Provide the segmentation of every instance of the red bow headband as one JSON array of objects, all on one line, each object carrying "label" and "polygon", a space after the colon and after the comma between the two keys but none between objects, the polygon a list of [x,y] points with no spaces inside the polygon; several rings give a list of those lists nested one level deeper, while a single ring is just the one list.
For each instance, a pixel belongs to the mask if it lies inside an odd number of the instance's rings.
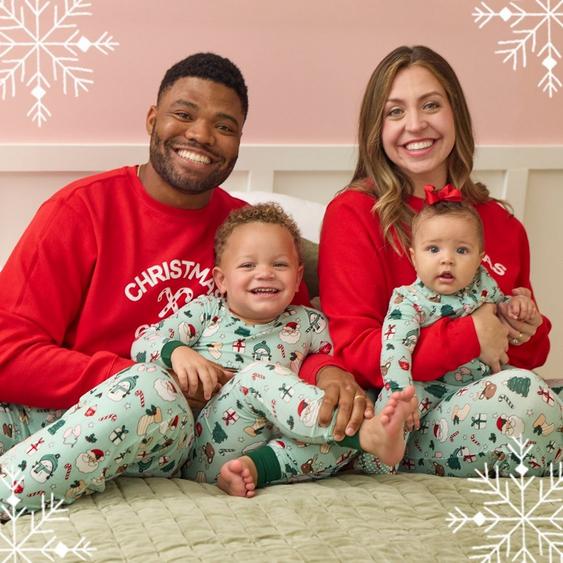
[{"label": "red bow headband", "polygon": [[462,195],[460,191],[451,184],[447,184],[442,188],[437,191],[434,185],[424,185],[425,196],[427,204],[432,205],[440,201],[461,202],[462,200]]}]

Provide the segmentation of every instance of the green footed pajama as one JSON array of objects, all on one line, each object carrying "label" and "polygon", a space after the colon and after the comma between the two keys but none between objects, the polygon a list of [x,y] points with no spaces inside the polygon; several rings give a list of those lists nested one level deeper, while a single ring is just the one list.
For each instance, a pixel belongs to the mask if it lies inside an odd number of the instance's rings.
[{"label": "green footed pajama", "polygon": [[[490,471],[496,466],[503,477],[514,472],[519,463],[510,448],[518,449],[513,437],[529,443],[532,447],[526,455],[525,463],[530,475],[549,475],[551,462],[555,468],[563,459],[563,401],[540,377],[531,371],[514,368],[507,368],[498,373],[485,376],[471,375],[463,369],[463,376],[456,379],[455,372],[435,381],[427,383],[415,382],[421,420],[421,429],[410,433],[404,458],[398,470],[449,476],[466,477],[476,476],[475,469],[483,471],[485,463]],[[367,454],[361,454],[354,467],[368,473],[384,473],[391,470]]]},{"label": "green footed pajama", "polygon": [[[549,475],[550,464],[561,461],[563,450],[561,401],[542,379],[533,372],[507,366],[499,373],[491,374],[489,367],[477,358],[431,382],[412,382],[410,366],[421,328],[432,324],[443,317],[460,317],[470,314],[485,303],[499,303],[505,299],[497,284],[481,265],[471,285],[451,295],[441,295],[428,288],[418,278],[413,284],[394,289],[382,330],[381,368],[385,386],[376,403],[376,410],[380,410],[390,392],[414,384],[418,398],[421,428],[409,434],[404,460],[398,469],[424,473],[463,477],[475,476],[475,469],[483,470],[486,463],[489,470],[497,466],[501,475],[511,474],[520,462],[510,449],[518,446],[512,438],[517,438],[533,447],[526,454],[526,463],[532,475]],[[369,473],[389,472],[391,468],[382,465],[371,456],[363,454],[355,461],[355,467]]]},{"label": "green footed pajama", "polygon": [[[82,396],[78,404],[65,411],[51,411],[14,405],[1,404],[0,416],[5,434],[0,438],[4,452],[0,459],[0,467],[3,476],[0,480],[0,500],[4,501],[14,493],[22,500],[20,505],[32,509],[41,508],[41,495],[71,503],[83,495],[104,491],[107,482],[120,475],[170,477],[185,461],[193,441],[193,418],[187,402],[166,370],[152,364],[137,364],[115,375]],[[7,471],[20,473],[20,477],[13,483],[7,477]]]},{"label": "green footed pajama", "polygon": [[258,471],[258,486],[270,483],[290,482],[330,476],[346,465],[359,448],[358,437],[346,438],[338,444],[331,440],[336,414],[328,427],[321,427],[317,424],[318,412],[325,392],[302,381],[290,370],[278,365],[256,362],[235,375],[206,406],[199,415],[195,427],[195,442],[189,459],[182,471],[183,477],[203,482],[215,482],[223,464],[242,455],[249,455],[256,464]]}]

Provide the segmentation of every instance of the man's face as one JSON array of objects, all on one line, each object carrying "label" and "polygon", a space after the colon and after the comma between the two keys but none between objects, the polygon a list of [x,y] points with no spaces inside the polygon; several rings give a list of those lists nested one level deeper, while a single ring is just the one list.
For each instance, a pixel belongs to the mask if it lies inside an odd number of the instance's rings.
[{"label": "man's face", "polygon": [[147,130],[151,136],[150,147],[150,164],[160,179],[158,189],[160,193],[169,187],[185,196],[202,194],[221,184],[230,174],[237,160],[244,117],[240,99],[234,90],[216,82],[193,77],[185,77],[179,79],[162,94],[157,106],[152,106],[147,117]]}]

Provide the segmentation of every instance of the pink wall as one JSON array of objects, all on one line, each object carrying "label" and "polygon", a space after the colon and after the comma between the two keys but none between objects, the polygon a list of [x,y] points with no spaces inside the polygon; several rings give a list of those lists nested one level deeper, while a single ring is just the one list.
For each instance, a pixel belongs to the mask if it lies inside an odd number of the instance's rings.
[{"label": "pink wall", "polygon": [[[514,38],[513,30],[497,16],[481,30],[473,21],[472,12],[480,0],[287,0],[278,3],[271,0],[92,0],[91,15],[75,19],[81,34],[93,40],[106,30],[121,44],[107,57],[91,49],[85,55],[78,50],[79,65],[93,68],[91,90],[77,98],[62,93],[61,78],[53,82],[48,66],[44,71],[53,86],[44,99],[53,115],[40,129],[25,115],[34,100],[18,76],[15,98],[0,99],[0,142],[56,143],[61,142],[144,142],[144,117],[166,68],[189,53],[208,49],[232,58],[243,70],[250,89],[250,112],[243,140],[248,143],[353,143],[359,103],[366,81],[379,59],[397,45],[420,43],[428,45],[447,57],[459,74],[472,110],[479,144],[563,144],[563,90],[550,98],[536,86],[545,70],[537,56],[528,52],[528,68],[515,70],[494,53],[498,40]],[[3,56],[0,36],[0,70],[8,67],[4,59],[22,56],[22,46]],[[554,45],[563,52],[563,35],[560,24],[552,29]],[[515,3],[528,12],[539,10],[537,0],[520,0]],[[504,0],[487,0],[487,5],[498,11],[510,4]],[[536,51],[542,47],[547,26],[538,33]],[[563,79],[561,60],[555,71]],[[62,0],[51,0],[51,6],[63,4]]]}]

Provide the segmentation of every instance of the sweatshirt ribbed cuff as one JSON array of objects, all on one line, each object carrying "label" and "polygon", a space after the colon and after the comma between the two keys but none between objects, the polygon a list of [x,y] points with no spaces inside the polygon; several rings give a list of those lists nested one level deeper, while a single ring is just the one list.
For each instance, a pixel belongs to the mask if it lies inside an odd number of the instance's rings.
[{"label": "sweatshirt ribbed cuff", "polygon": [[279,462],[272,448],[268,446],[263,446],[250,451],[245,455],[248,457],[254,462],[257,472],[257,477],[256,488],[261,488],[270,482],[275,481],[281,478],[281,470]]},{"label": "sweatshirt ribbed cuff", "polygon": [[179,347],[187,345],[178,340],[173,340],[168,342],[162,347],[161,354],[161,358],[165,365],[170,368],[172,367],[171,360],[171,356],[174,350]]}]

